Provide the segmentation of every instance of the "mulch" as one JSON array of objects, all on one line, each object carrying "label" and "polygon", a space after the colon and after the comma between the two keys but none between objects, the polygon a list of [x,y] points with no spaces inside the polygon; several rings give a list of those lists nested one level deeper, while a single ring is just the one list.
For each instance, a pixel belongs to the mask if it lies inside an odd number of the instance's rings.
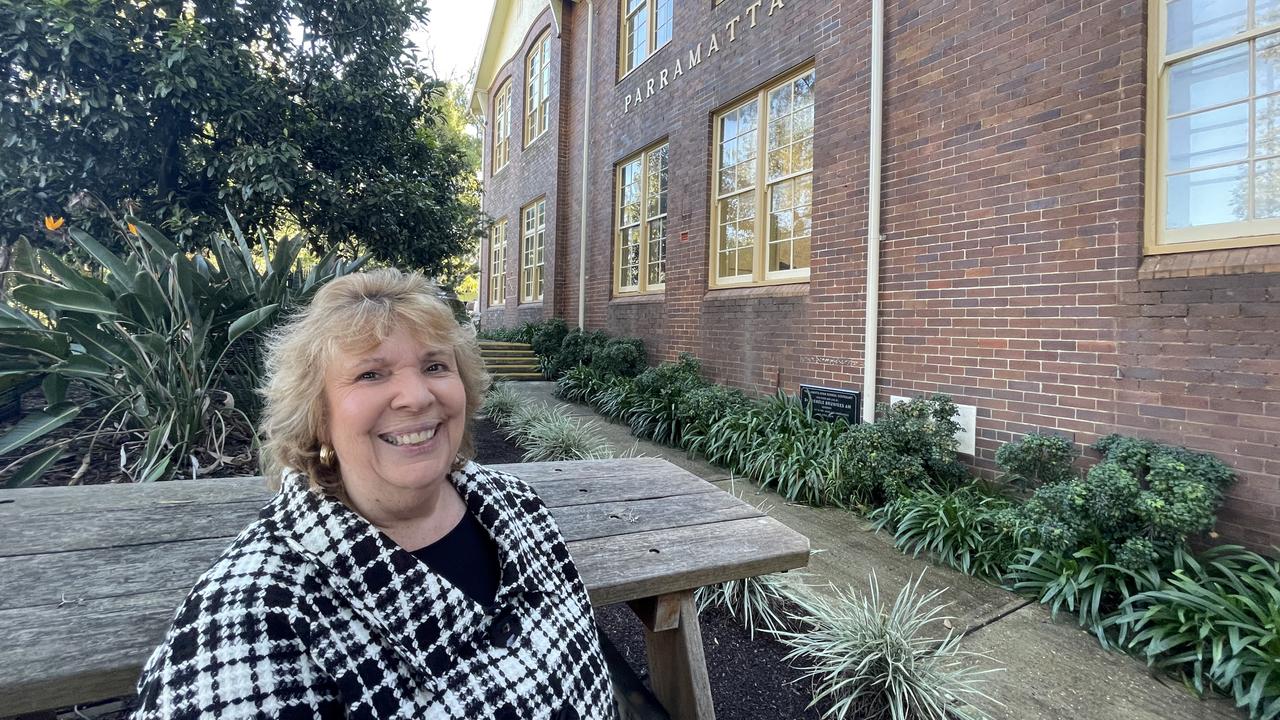
[{"label": "mulch", "polygon": [[[699,615],[716,714],[718,720],[820,720],[819,708],[807,708],[811,696],[808,685],[799,679],[800,674],[785,661],[786,647],[757,632],[754,638],[722,608],[710,608]],[[639,677],[648,685],[643,625],[624,604],[596,609],[597,622]],[[477,420],[472,428],[477,460],[484,464],[522,463],[523,451],[505,438],[500,429],[485,420]],[[134,697],[124,697],[77,708],[65,708],[55,711],[55,717],[64,720],[89,717],[98,720],[126,720],[132,708]],[[105,467],[93,467],[78,480],[85,484],[122,481],[119,470],[104,462]],[[69,465],[45,476],[41,485],[65,485],[75,468]]]}]

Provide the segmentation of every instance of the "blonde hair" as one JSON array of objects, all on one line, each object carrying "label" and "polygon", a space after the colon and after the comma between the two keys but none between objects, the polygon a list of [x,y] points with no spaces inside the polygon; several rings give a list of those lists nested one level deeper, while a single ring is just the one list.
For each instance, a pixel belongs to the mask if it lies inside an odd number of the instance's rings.
[{"label": "blonde hair", "polygon": [[472,327],[459,325],[451,309],[437,295],[439,288],[420,274],[388,268],[339,277],[323,286],[309,304],[268,334],[265,350],[265,377],[260,392],[265,401],[260,424],[263,469],[272,485],[277,487],[286,468],[300,471],[308,477],[312,486],[334,497],[345,498],[338,466],[320,461],[321,438],[327,421],[324,382],[327,367],[338,352],[361,352],[375,347],[402,328],[424,342],[453,348],[456,355],[456,366],[466,393],[466,424],[458,456],[469,459],[474,453],[471,421],[482,403],[489,381]]}]

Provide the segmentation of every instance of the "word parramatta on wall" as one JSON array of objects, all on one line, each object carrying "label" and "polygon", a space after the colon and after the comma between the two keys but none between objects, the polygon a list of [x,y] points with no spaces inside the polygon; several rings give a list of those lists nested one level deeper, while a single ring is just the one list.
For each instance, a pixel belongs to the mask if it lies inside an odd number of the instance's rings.
[{"label": "word parramatta on wall", "polygon": [[[624,96],[624,114],[659,92],[691,70],[721,50],[721,30],[712,31],[706,46],[706,54],[703,55],[704,43],[700,42],[694,47],[689,48],[686,56],[676,55],[674,66],[664,67],[648,77],[631,92]],[[785,7],[784,0],[768,0],[767,11],[764,7],[766,0],[754,0],[743,12],[730,18],[724,25],[725,49],[735,42],[740,33],[756,28],[759,23]]]}]

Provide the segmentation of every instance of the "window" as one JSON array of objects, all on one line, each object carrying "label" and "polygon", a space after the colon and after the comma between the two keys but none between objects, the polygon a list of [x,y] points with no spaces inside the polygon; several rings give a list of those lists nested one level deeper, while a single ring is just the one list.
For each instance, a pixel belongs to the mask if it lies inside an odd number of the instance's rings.
[{"label": "window", "polygon": [[664,143],[629,158],[618,166],[616,203],[618,208],[615,238],[616,273],[615,294],[656,291],[662,289],[665,279],[666,224],[668,181],[668,145]]},{"label": "window", "polygon": [[671,40],[673,21],[673,0],[621,0],[620,47],[619,51],[620,65],[620,76],[627,74],[660,48]]},{"label": "window", "polygon": [[525,303],[542,301],[543,296],[545,229],[545,197],[527,206],[522,209],[523,227],[521,239],[521,277],[520,302]]},{"label": "window", "polygon": [[812,69],[765,89],[743,103],[715,115],[715,202],[712,208],[712,286],[754,283],[803,281],[809,277],[812,196],[814,73]]},{"label": "window", "polygon": [[501,219],[491,229],[489,264],[489,307],[503,306],[505,300],[505,254],[507,219]]},{"label": "window", "polygon": [[505,167],[509,160],[510,149],[509,145],[511,124],[511,81],[507,80],[500,88],[495,97],[492,173],[496,173]]},{"label": "window", "polygon": [[526,61],[526,87],[524,140],[525,146],[548,130],[549,117],[550,93],[551,44],[550,32],[546,31],[535,44]]},{"label": "window", "polygon": [[1152,0],[1148,126],[1155,136],[1148,159],[1147,251],[1169,252],[1280,243],[1280,4],[1274,0]]}]

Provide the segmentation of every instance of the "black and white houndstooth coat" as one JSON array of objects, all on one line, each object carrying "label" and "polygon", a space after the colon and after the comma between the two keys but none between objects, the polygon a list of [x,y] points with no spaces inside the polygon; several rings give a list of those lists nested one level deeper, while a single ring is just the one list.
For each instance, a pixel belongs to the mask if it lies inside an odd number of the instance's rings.
[{"label": "black and white houndstooth coat", "polygon": [[304,479],[295,476],[195,585],[163,642],[143,669],[135,720],[195,718],[375,718],[591,720],[615,717],[611,690],[585,588],[547,507],[524,481],[469,462],[450,476],[472,513],[496,540],[501,566],[500,584],[493,607],[486,610],[339,502],[307,489]]}]

